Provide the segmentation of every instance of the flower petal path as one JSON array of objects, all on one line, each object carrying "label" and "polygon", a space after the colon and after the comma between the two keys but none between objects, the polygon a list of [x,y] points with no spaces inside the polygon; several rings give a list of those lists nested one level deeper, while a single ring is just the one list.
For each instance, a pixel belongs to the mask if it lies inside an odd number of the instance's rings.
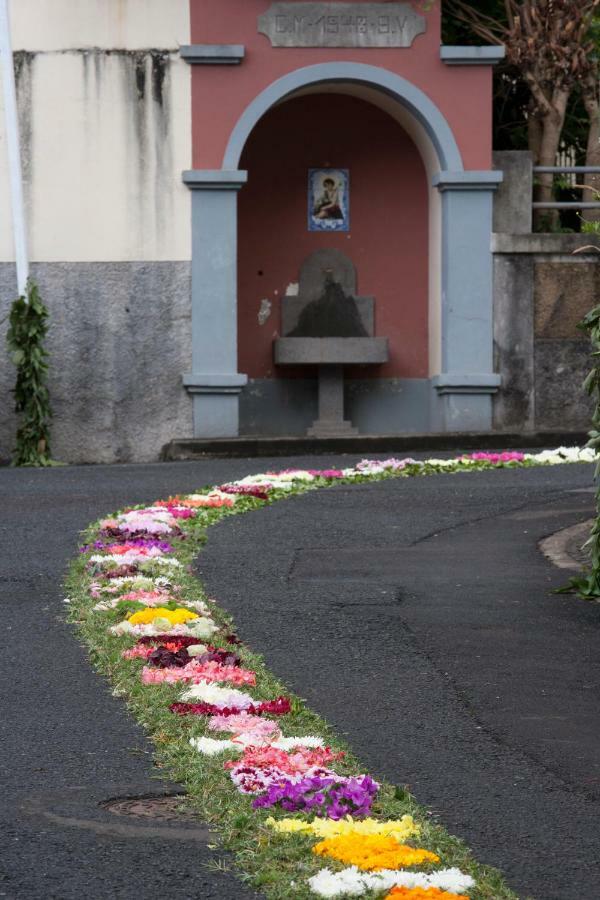
[{"label": "flower petal path", "polygon": [[[143,541],[159,532],[175,546],[174,551],[165,551],[165,559],[156,559],[158,552],[154,545],[151,555],[145,548],[128,549],[126,565],[114,566],[119,560],[114,546],[105,546],[106,566],[98,554],[86,553],[75,568],[71,583],[73,588],[89,594],[89,586],[93,578],[103,580],[108,593],[113,589],[110,585],[119,585],[118,590],[127,597],[136,596],[131,590],[136,579],[154,579],[157,583],[173,590],[169,603],[163,607],[149,606],[140,598],[136,609],[121,609],[121,605],[114,609],[92,610],[92,622],[81,592],[74,604],[77,617],[84,622],[84,631],[89,641],[98,630],[93,621],[99,614],[112,617],[102,630],[117,638],[129,618],[136,627],[125,633],[125,645],[121,646],[130,665],[136,666],[139,660],[131,658],[131,641],[140,635],[139,629],[144,628],[142,641],[146,642],[156,637],[156,643],[163,647],[160,653],[179,651],[166,642],[172,634],[171,642],[188,633],[195,637],[209,638],[224,648],[231,625],[215,610],[215,614],[203,612],[186,612],[185,605],[186,598],[193,601],[200,610],[198,588],[181,573],[181,563],[190,562],[191,555],[198,551],[199,525],[205,526],[216,520],[220,513],[232,514],[230,498],[213,494],[206,506],[211,510],[199,508],[197,502],[192,512],[185,497],[177,497],[137,512],[127,511],[100,523],[100,532],[90,532],[88,540],[113,538],[122,544],[133,537]],[[323,474],[318,472],[286,472],[278,474],[269,473],[261,478],[244,479],[242,483],[224,486],[226,492],[235,498],[240,508],[249,510],[264,502],[265,495],[275,499],[335,482],[351,484],[355,482],[394,476],[433,474],[440,471],[467,471],[505,465],[512,466],[525,466],[568,462],[589,461],[587,453],[563,449],[559,453],[526,457],[519,454],[507,454],[499,456],[484,454],[458,459],[453,462],[437,460],[423,463],[412,461],[365,462],[352,469]],[[454,864],[461,859],[478,881],[477,886],[471,885],[473,897],[510,897],[493,875],[473,866],[459,846],[448,841],[439,830],[429,824],[420,812],[422,837],[437,851],[442,847],[439,855],[425,851],[402,850],[403,856],[388,849],[388,859],[408,859],[404,866],[398,862],[391,865],[402,868],[421,862]],[[271,702],[276,698],[264,694],[269,679],[257,660],[258,697],[230,689],[203,686],[202,681],[176,699],[185,701],[197,699],[227,715],[230,709],[237,714],[245,709],[253,713],[265,705],[265,712],[271,711],[263,701]],[[367,807],[362,800],[355,800],[356,807],[348,807],[346,800],[335,800],[330,807],[314,807],[317,813],[340,819],[348,810],[355,816],[361,817],[369,814],[371,801],[380,818],[398,811],[403,800],[407,811],[414,810],[410,798],[401,792],[395,797],[392,789],[385,787],[381,789],[381,798],[374,799],[379,786],[375,783]],[[254,883],[268,889],[272,896],[308,896],[309,886],[319,893],[312,880],[306,880],[307,859],[301,856],[296,869],[292,866],[285,869],[290,885],[285,887],[275,874],[270,878],[259,877],[261,873],[255,869]],[[267,804],[260,797],[251,804],[255,810],[264,805],[270,806],[282,804],[289,811],[305,809],[304,804],[297,805],[296,798],[290,806],[291,798],[298,796],[298,790],[294,788],[295,793],[277,790]],[[190,732],[183,731],[175,738],[172,727],[166,726],[161,732],[156,721],[151,727],[159,743],[172,744],[189,743]],[[201,789],[206,796],[208,775],[214,775],[214,795],[221,795],[223,791],[223,773],[219,776],[216,767],[212,773],[208,762],[199,780],[205,782]],[[297,701],[292,701],[291,712],[282,709],[282,721],[290,717],[288,725],[293,728],[299,725],[305,713]],[[314,781],[317,790],[335,782],[335,774],[324,769]],[[395,838],[356,837],[335,840],[360,842],[383,841],[396,847]],[[185,779],[190,764],[189,759],[183,767],[180,760],[178,774]],[[254,820],[255,837],[260,840],[261,820],[257,815]],[[96,639],[96,651],[107,653],[105,641]],[[348,785],[356,783],[357,789],[363,778],[365,785],[369,779],[361,775],[357,779],[349,778]],[[167,564],[171,554],[179,560],[179,570]],[[259,780],[259,792],[267,790],[265,796],[271,798],[271,790]],[[211,797],[205,798],[204,813],[211,814]],[[244,665],[251,661],[252,655],[241,648]],[[357,775],[356,764],[349,761],[348,775]],[[328,734],[326,726],[315,720],[316,729]],[[114,617],[125,614],[127,618],[116,627]],[[282,774],[269,776],[275,787],[278,778],[282,785]],[[403,885],[400,894],[411,896],[411,889]],[[154,690],[159,702],[161,697],[155,685],[150,686],[146,681],[146,687]],[[415,887],[414,895],[423,896],[428,891]],[[251,814],[245,824],[251,833],[253,820]],[[461,894],[469,888],[468,879],[460,889]],[[138,711],[143,708],[144,702],[138,698]],[[119,666],[113,670],[118,678],[120,673]],[[185,638],[188,642],[181,652],[186,652],[190,640]],[[362,891],[351,888],[350,893],[355,894]],[[276,859],[278,849],[274,845],[273,852]],[[192,712],[204,714],[203,708]],[[308,785],[311,777],[303,776]],[[236,846],[229,837],[229,846]],[[323,896],[336,895],[326,891]],[[177,708],[179,713],[189,710]],[[224,794],[222,803],[228,804]],[[340,805],[340,813],[333,811]],[[155,663],[163,665],[162,658]],[[200,624],[205,630],[197,630]]]},{"label": "flower petal path", "polygon": [[[84,652],[63,622],[61,581],[67,561],[76,550],[77,531],[110,510],[241,477],[249,471],[282,466],[281,460],[207,460],[190,463],[71,467],[42,470],[0,468],[1,519],[0,594],[8,646],[0,661],[0,676],[7,689],[0,694],[0,777],[3,791],[0,818],[4,841],[0,864],[0,893],[15,900],[40,900],[53,896],[66,900],[89,896],[138,900],[143,896],[201,897],[207,900],[255,896],[230,873],[206,867],[220,855],[206,848],[199,828],[185,829],[175,824],[149,828],[148,820],[122,819],[97,806],[108,797],[176,790],[177,786],[157,779],[161,770],[151,767],[150,744],[125,707],[87,663]],[[412,523],[416,515],[426,532],[495,514],[526,503],[537,504],[561,496],[583,501],[591,483],[591,466],[563,466],[557,468],[494,472],[369,485],[351,490],[361,494],[363,521],[378,519],[383,530],[395,527],[396,537],[412,539]],[[255,555],[255,545],[236,529],[255,520],[258,542],[270,533],[259,525],[270,518],[284,548],[288,538],[300,547],[317,537],[299,514],[307,503],[340,545],[356,535],[356,523],[337,518],[338,533],[329,529],[328,507],[343,488],[311,495],[226,522],[211,531],[206,558],[213,572],[228,530],[249,573],[247,552]],[[549,821],[545,860],[530,859],[530,872],[545,862],[557,885],[556,869],[561,866],[572,887],[567,895],[599,894],[595,855],[587,849],[598,842],[598,813],[593,821],[582,806],[579,822],[570,811],[567,790],[550,786],[561,813]],[[368,758],[360,751],[373,773],[386,774],[380,760],[387,760],[396,783],[414,769],[399,743],[409,721],[400,721],[387,696],[375,710],[369,702],[353,655],[319,686],[312,667],[297,682],[298,692],[321,710],[342,690],[351,689],[367,713],[391,712]],[[468,827],[477,827],[481,843],[491,840],[505,852],[512,834],[524,825],[517,815],[506,828],[506,807],[489,795],[499,827],[493,832],[474,803],[465,817],[451,815],[455,802],[472,802],[476,784],[462,796],[445,791],[435,771],[419,778],[418,795],[425,800],[428,784],[451,829],[463,834]],[[244,634],[261,633],[254,646],[267,650],[273,667],[284,675],[282,639],[270,640],[264,624],[274,616],[267,595]],[[434,708],[419,705],[421,679],[405,680],[412,716],[423,727],[445,715],[433,673],[427,676],[428,696],[435,694]],[[598,612],[598,607],[550,595],[538,586],[540,604],[565,610],[564,624],[577,623],[583,644],[587,628],[585,617]],[[352,464],[352,458],[304,458],[286,461],[288,465],[323,468]],[[332,717],[341,731],[352,731],[353,747],[360,749],[369,714],[344,727],[343,716]],[[576,513],[560,509],[539,524],[548,531],[573,523]],[[562,702],[580,697],[585,677],[575,684],[566,678],[555,684]],[[281,528],[280,514],[287,506],[305,532],[299,543],[290,529]],[[578,650],[569,626],[566,647],[574,669],[592,661]],[[340,625],[333,634],[339,654],[349,655],[344,632],[345,615],[336,614]],[[393,659],[399,681],[404,678],[407,660],[420,661],[409,643],[402,649],[408,659]],[[381,630],[380,620],[356,635],[354,651],[368,646],[364,639]],[[414,759],[424,772],[433,758],[427,738]],[[495,543],[497,555],[512,548],[507,527],[500,529]],[[264,546],[262,571],[269,588],[272,556]],[[320,603],[323,598],[315,582],[304,597]],[[225,593],[220,599],[229,601],[228,572],[221,572]],[[570,744],[578,749],[581,732],[576,729]],[[438,682],[450,668],[442,658]],[[564,840],[552,842],[562,822]],[[470,733],[461,747],[466,751],[473,741]],[[576,753],[568,753],[564,764],[574,763]],[[542,799],[546,784],[535,784]],[[457,722],[448,720],[448,738]],[[247,617],[242,603],[238,619]],[[479,786],[482,800],[490,793]]]}]

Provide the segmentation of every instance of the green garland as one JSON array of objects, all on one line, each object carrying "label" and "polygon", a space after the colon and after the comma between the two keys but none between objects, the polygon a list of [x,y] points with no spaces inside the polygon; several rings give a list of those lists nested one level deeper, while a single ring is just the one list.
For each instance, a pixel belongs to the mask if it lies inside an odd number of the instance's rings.
[{"label": "green garland", "polygon": [[46,382],[48,369],[47,359],[48,355],[43,343],[48,329],[48,312],[39,295],[37,286],[33,280],[29,279],[26,286],[26,296],[20,296],[13,302],[10,313],[7,341],[12,360],[17,368],[16,385],[13,392],[15,399],[15,411],[22,416],[16,436],[16,443],[12,466],[47,466],[52,464],[50,457],[50,422],[52,414]]},{"label": "green garland", "polygon": [[[596,453],[600,452],[600,305],[596,305],[577,326],[589,335],[592,347],[591,356],[594,364],[583,384],[584,390],[591,396],[595,396],[596,402],[591,421],[592,427],[586,447],[592,448]],[[596,599],[600,596],[600,463],[598,462],[595,470],[596,492],[595,496],[596,508],[596,517],[588,539],[583,547],[589,548],[591,558],[589,570],[584,570],[583,574],[570,579],[569,584],[559,592],[577,592],[582,599]]]}]

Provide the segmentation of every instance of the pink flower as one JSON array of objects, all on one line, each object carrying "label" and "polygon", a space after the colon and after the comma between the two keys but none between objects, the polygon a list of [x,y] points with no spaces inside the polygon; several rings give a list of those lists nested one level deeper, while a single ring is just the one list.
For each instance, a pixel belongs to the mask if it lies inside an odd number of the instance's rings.
[{"label": "pink flower", "polygon": [[256,677],[255,673],[237,666],[226,666],[213,661],[200,663],[194,660],[182,667],[172,667],[158,668],[145,666],[142,672],[142,682],[146,684],[188,682],[195,684],[202,682],[225,682],[236,685],[255,685]]},{"label": "pink flower", "polygon": [[153,651],[153,647],[149,645],[136,645],[132,648],[122,651],[121,656],[125,659],[134,659],[138,658],[147,659]]},{"label": "pink flower", "polygon": [[167,591],[147,591],[139,590],[123,594],[120,599],[126,601],[140,602],[147,606],[153,606],[162,605],[172,600],[176,600]]},{"label": "pink flower", "polygon": [[485,461],[494,464],[513,462],[522,462],[525,457],[523,453],[515,451],[493,452],[480,451],[470,454],[469,458],[476,461]]},{"label": "pink flower", "polygon": [[344,757],[344,752],[333,753],[330,748],[314,748],[298,747],[289,752],[270,746],[257,747],[249,746],[244,751],[242,759],[236,762],[228,762],[223,766],[227,769],[242,767],[249,767],[258,769],[269,768],[274,768],[289,775],[297,775],[304,774],[315,768],[323,768],[328,764]]},{"label": "pink flower", "polygon": [[235,736],[246,735],[254,736],[258,745],[268,738],[274,740],[281,736],[281,731],[276,722],[259,716],[243,713],[238,715],[226,716],[214,715],[209,721],[208,726],[209,730],[227,732]]}]

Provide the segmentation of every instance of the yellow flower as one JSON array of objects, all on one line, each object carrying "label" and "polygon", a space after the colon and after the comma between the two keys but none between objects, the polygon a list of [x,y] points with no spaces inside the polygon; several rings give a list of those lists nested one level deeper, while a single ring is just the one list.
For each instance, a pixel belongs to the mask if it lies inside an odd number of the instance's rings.
[{"label": "yellow flower", "polygon": [[265,823],[281,833],[314,833],[313,828],[313,824],[299,819],[292,819],[290,818],[279,820],[269,817]]},{"label": "yellow flower", "polygon": [[198,614],[181,607],[174,610],[170,610],[162,607],[149,607],[133,614],[128,618],[131,625],[142,624],[151,624],[156,618],[167,619],[173,625],[185,623],[187,621],[198,618]]},{"label": "yellow flower", "polygon": [[401,819],[380,822],[370,818],[358,821],[353,819],[349,816],[339,821],[320,818],[315,819],[311,822],[290,818],[276,820],[272,817],[267,820],[267,824],[276,830],[283,833],[303,833],[312,834],[321,838],[329,838],[341,835],[379,835],[391,837],[400,842],[420,834],[420,826],[415,823],[413,817],[405,814]]},{"label": "yellow flower", "polygon": [[374,834],[361,835],[357,834],[348,834],[325,839],[313,847],[313,852],[318,855],[331,857],[349,865],[355,865],[362,870],[373,871],[384,869],[396,869],[408,866],[419,865],[425,862],[439,862],[439,856],[422,848],[416,849],[400,843],[391,837]]}]

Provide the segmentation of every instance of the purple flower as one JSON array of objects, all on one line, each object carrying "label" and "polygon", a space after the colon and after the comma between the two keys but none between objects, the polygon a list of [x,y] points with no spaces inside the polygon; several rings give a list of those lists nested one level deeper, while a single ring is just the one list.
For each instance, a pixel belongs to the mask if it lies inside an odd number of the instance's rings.
[{"label": "purple flower", "polygon": [[278,805],[286,811],[311,811],[318,815],[338,820],[347,815],[358,817],[368,816],[371,811],[371,805],[379,787],[378,783],[366,775],[348,778],[329,773],[325,770],[318,770],[327,773],[325,777],[321,774],[311,774],[297,780],[283,779],[269,786],[263,795],[253,801],[254,808],[265,808]]}]

